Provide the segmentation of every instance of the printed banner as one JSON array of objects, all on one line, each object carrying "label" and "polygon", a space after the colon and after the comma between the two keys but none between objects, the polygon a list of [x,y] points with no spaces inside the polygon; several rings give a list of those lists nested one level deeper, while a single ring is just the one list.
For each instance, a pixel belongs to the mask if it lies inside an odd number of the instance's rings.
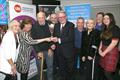
[{"label": "printed banner", "polygon": [[76,23],[76,21],[78,17],[82,17],[86,20],[88,20],[90,17],[91,9],[91,5],[89,4],[83,4],[81,5],[77,5],[65,6],[65,10],[69,21],[74,22],[72,23]]},{"label": "printed banner", "polygon": [[6,0],[0,0],[0,25],[4,25],[8,23],[7,11],[7,7]]},{"label": "printed banner", "polygon": [[25,18],[31,18],[33,21],[34,23],[36,19],[36,6],[27,4],[20,3],[12,1],[9,1],[9,20],[17,19],[18,20],[23,20]]}]

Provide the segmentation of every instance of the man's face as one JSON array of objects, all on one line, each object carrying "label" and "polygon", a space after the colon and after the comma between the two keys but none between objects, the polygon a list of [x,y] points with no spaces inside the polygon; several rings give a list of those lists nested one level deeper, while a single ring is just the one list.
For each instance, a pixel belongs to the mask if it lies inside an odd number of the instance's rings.
[{"label": "man's face", "polygon": [[82,19],[78,19],[77,22],[77,27],[83,29],[84,25],[84,20]]},{"label": "man's face", "polygon": [[57,15],[55,14],[51,14],[50,19],[52,23],[57,23],[58,19],[57,20]]},{"label": "man's face", "polygon": [[65,13],[58,13],[58,19],[61,24],[67,23],[66,22],[67,17],[66,17]]},{"label": "man's face", "polygon": [[37,15],[37,19],[40,25],[46,24],[45,23],[45,17],[44,13],[40,12],[42,13],[40,13]]},{"label": "man's face", "polygon": [[102,14],[98,14],[96,17],[96,22],[98,23],[102,23],[103,21],[103,15]]}]

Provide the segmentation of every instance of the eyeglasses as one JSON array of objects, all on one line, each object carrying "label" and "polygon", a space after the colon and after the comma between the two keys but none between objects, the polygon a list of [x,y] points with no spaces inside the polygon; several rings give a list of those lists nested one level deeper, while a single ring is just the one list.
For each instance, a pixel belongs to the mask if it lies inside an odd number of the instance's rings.
[{"label": "eyeglasses", "polygon": [[60,16],[62,17],[57,17],[61,19],[62,18],[66,18],[66,16]]}]

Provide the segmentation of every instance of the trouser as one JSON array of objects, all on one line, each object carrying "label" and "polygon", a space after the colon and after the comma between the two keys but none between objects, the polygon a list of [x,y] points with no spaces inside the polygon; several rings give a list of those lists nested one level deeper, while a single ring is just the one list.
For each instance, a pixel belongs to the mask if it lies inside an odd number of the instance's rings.
[{"label": "trouser", "polygon": [[17,76],[13,76],[9,74],[6,74],[5,80],[17,80]]},{"label": "trouser", "polygon": [[28,73],[21,73],[21,80],[27,80],[28,76]]},{"label": "trouser", "polygon": [[[48,51],[42,51],[43,53],[44,59],[46,60],[47,70],[47,80],[53,80],[53,55],[51,56],[48,55]],[[39,59],[37,59],[37,63],[38,73],[38,80],[40,80],[40,70],[41,72],[40,68],[41,60]]]},{"label": "trouser", "polygon": [[82,63],[81,58],[80,53],[81,55],[81,49],[79,48],[75,48],[75,53],[74,57],[75,55],[74,60],[74,70],[75,72],[80,70],[81,66],[81,61]]},{"label": "trouser", "polygon": [[54,56],[53,61],[53,73],[54,75],[57,74],[58,70],[59,63],[58,60],[57,53],[55,49],[54,53],[53,58]]},{"label": "trouser", "polygon": [[104,71],[104,73],[106,80],[114,80],[113,77],[113,73],[112,72]]},{"label": "trouser", "polygon": [[98,63],[98,61],[99,61],[97,57],[96,57],[94,65],[94,71],[92,72],[93,66],[93,60],[86,60],[86,61],[81,63],[82,67],[81,66],[82,71],[81,72],[84,76],[85,74],[86,80],[92,80],[92,73],[93,73],[93,80],[103,80],[99,78],[101,78],[101,75],[103,75],[102,73],[100,76],[101,71],[100,73],[100,67]]},{"label": "trouser", "polygon": [[0,80],[17,80],[17,75],[13,76],[11,74],[7,74],[3,72],[0,72]]},{"label": "trouser", "polygon": [[72,80],[73,76],[73,70],[74,58],[66,58],[62,55],[60,54],[58,55],[59,65],[59,71],[61,76],[61,80]]}]

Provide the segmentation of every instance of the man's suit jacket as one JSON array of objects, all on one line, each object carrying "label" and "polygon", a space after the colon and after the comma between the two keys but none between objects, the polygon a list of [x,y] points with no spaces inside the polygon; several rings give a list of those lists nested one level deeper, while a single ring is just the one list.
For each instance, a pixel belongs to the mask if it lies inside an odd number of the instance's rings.
[{"label": "man's suit jacket", "polygon": [[64,57],[69,58],[73,57],[74,51],[73,53],[74,47],[74,24],[68,21],[67,21],[65,25],[62,29],[62,31],[60,30],[61,26],[61,24],[59,23],[56,24],[54,28],[54,35],[53,33],[54,37],[57,37],[61,39],[61,43],[58,43],[56,44],[57,48],[56,46],[56,51],[60,51],[57,53],[59,53],[64,56]]}]

